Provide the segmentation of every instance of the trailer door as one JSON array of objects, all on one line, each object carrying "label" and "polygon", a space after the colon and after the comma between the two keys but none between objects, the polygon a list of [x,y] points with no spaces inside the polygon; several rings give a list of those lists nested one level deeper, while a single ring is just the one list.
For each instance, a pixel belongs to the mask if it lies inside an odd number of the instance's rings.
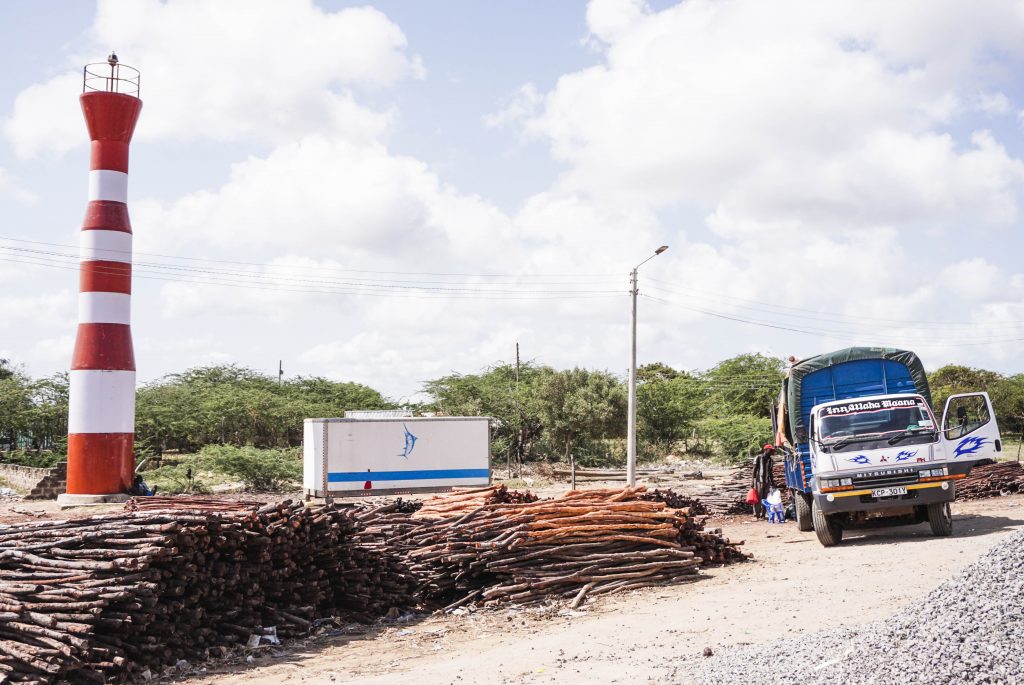
[{"label": "trailer door", "polygon": [[995,460],[1002,449],[1001,441],[996,419],[990,398],[986,392],[951,395],[947,400],[942,417],[941,436],[947,457],[951,463],[966,462],[977,462],[981,460]]}]

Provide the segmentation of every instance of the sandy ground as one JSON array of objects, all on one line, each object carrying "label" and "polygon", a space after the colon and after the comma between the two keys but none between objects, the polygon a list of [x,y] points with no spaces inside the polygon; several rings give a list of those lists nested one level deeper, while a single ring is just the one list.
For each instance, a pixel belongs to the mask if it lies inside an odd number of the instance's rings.
[{"label": "sandy ground", "polygon": [[950,538],[931,538],[926,525],[850,534],[841,547],[824,550],[810,533],[798,533],[793,523],[773,526],[740,518],[721,522],[727,537],[744,540],[757,561],[706,571],[703,579],[671,587],[637,591],[588,603],[580,611],[482,610],[459,616],[433,616],[414,622],[377,626],[357,634],[315,639],[306,645],[275,653],[270,648],[248,665],[225,667],[187,678],[187,682],[215,685],[279,685],[283,683],[356,683],[367,684],[631,682],[668,683],[685,682],[684,674],[676,671],[678,657],[700,654],[704,648],[756,642],[885,617],[921,596],[974,559],[1004,535],[1024,526],[1024,496],[954,504],[955,534]]}]

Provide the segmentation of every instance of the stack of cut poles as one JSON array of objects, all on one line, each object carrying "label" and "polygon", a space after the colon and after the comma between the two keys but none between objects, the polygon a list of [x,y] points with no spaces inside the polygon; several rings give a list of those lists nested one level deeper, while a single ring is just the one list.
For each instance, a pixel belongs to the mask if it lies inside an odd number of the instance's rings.
[{"label": "stack of cut poles", "polygon": [[732,468],[721,482],[715,484],[710,491],[699,494],[699,498],[712,514],[720,515],[750,513],[751,509],[749,505],[745,504],[745,498],[751,486],[751,476],[753,465],[753,460],[746,463]]},{"label": "stack of cut poles", "polygon": [[637,497],[642,500],[662,502],[672,509],[688,509],[691,516],[703,516],[711,513],[699,498],[695,497],[691,497],[677,493],[670,489],[656,489],[649,492],[642,492]]},{"label": "stack of cut poles", "polygon": [[[519,504],[479,504],[473,509],[453,506],[463,501],[454,495],[448,508],[443,497],[416,513],[421,525],[404,522],[393,512],[367,513],[366,525],[403,552],[412,571],[420,578],[419,596],[426,604],[447,605],[448,610],[473,601],[488,604],[503,602],[526,604],[552,598],[572,598],[575,607],[587,597],[690,578],[704,561],[726,562],[746,558],[733,544],[712,533],[703,532],[686,509],[674,510],[663,502],[638,500],[642,488],[573,491],[559,498]],[[437,512],[435,520],[424,517],[424,511]]]},{"label": "stack of cut poles", "polygon": [[358,525],[351,513],[331,507],[309,509],[289,502],[267,505],[148,498],[128,508],[142,511],[67,521],[42,521],[0,527],[0,682],[103,682],[174,664],[180,659],[199,660],[232,646],[265,636],[286,636],[305,631],[316,616],[338,614],[354,618],[368,618],[411,603],[415,582],[398,558],[361,547],[355,539]]},{"label": "stack of cut poles", "polygon": [[1019,462],[1003,462],[974,467],[969,475],[955,484],[956,496],[958,500],[980,499],[1003,496],[1020,492],[1024,492],[1024,469]]},{"label": "stack of cut poles", "polygon": [[528,491],[518,491],[510,490],[503,484],[481,488],[462,490],[452,494],[432,497],[424,502],[422,507],[413,515],[417,518],[431,519],[436,518],[443,518],[460,513],[466,513],[489,504],[512,504],[527,503],[537,501],[537,496]]}]

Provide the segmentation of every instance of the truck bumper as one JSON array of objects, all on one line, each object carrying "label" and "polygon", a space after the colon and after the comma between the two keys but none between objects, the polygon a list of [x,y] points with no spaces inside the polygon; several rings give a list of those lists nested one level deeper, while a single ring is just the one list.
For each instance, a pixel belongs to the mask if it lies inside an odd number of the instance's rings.
[{"label": "truck bumper", "polygon": [[859,511],[878,511],[888,509],[904,508],[910,506],[925,506],[930,504],[954,501],[955,495],[955,486],[953,481],[942,481],[944,482],[925,483],[908,486],[908,494],[897,497],[878,499],[872,498],[868,490],[830,493],[826,494],[814,493],[814,499],[823,513],[828,514]]}]

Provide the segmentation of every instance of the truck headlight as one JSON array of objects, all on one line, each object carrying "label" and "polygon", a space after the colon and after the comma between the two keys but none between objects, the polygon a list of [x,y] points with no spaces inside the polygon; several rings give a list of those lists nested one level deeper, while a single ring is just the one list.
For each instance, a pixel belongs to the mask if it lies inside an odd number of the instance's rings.
[{"label": "truck headlight", "polygon": [[852,486],[852,478],[844,478],[840,479],[840,485],[845,486]]}]

